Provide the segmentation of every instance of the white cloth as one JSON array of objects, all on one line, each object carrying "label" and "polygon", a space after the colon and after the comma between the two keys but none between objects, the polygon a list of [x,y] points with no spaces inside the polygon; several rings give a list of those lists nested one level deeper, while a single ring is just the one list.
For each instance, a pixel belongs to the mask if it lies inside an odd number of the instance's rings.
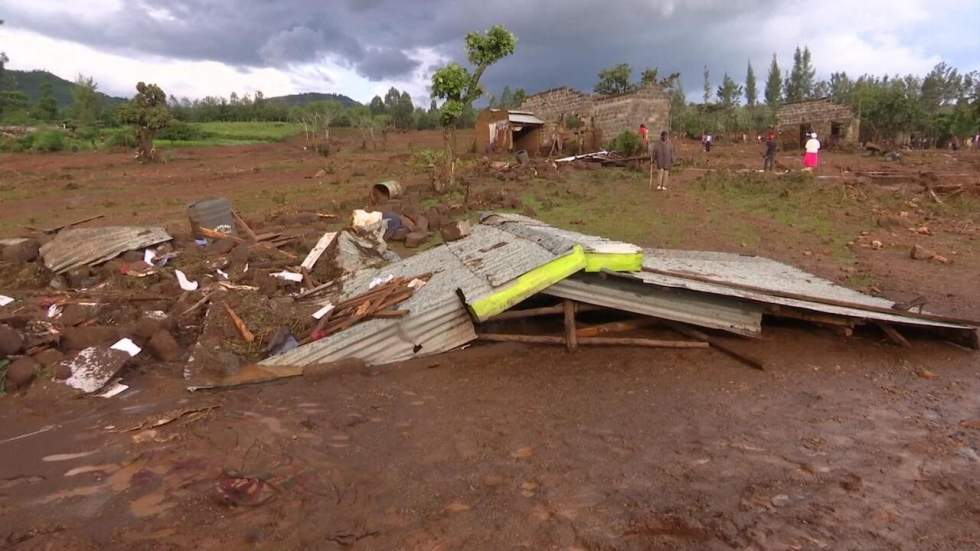
[{"label": "white cloth", "polygon": [[807,141],[805,145],[805,149],[806,153],[818,153],[820,149],[820,142],[816,138],[812,138]]}]

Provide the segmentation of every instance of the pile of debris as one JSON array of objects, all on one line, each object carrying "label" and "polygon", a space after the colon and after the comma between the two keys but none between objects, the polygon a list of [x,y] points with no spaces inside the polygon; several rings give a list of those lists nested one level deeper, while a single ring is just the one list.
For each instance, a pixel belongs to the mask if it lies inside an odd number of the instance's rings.
[{"label": "pile of debris", "polygon": [[[351,361],[379,365],[444,352],[477,340],[563,345],[572,351],[582,346],[627,346],[716,349],[762,370],[764,364],[717,335],[728,334],[750,339],[760,337],[767,317],[801,320],[849,336],[860,326],[873,326],[898,345],[909,346],[908,335],[929,335],[977,349],[976,322],[937,316],[850,290],[769,259],[707,252],[655,250],[556,228],[527,217],[511,214],[485,214],[477,225],[459,221],[440,225],[444,243],[402,260],[385,243],[427,226],[420,214],[410,218],[412,231],[398,213],[355,211],[346,227],[327,231],[332,215],[314,214],[297,234],[283,229],[261,232],[232,210],[229,202],[219,199],[190,206],[192,237],[183,240],[158,227],[62,227],[38,231],[38,237],[3,240],[4,275],[0,287],[17,290],[0,296],[0,370],[7,391],[23,388],[38,376],[49,377],[78,392],[109,397],[125,391],[125,368],[160,364],[176,366],[189,389],[221,387],[324,372]],[[549,323],[549,315],[561,320],[560,330]]]}]

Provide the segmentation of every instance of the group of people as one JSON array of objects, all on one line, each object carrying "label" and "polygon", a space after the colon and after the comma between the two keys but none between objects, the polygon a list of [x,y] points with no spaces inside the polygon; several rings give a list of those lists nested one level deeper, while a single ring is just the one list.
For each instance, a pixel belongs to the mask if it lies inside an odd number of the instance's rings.
[{"label": "group of people", "polygon": [[[673,147],[667,131],[662,131],[659,140],[651,144],[649,138],[649,130],[645,124],[640,124],[639,134],[651,157],[650,188],[654,184],[654,167],[656,171],[657,191],[666,191],[670,171],[673,165],[674,157]],[[819,166],[821,145],[816,132],[807,132],[804,147],[802,163],[805,171],[812,171]],[[764,155],[764,171],[769,172],[775,170],[775,159],[778,148],[777,135],[774,129],[770,129],[766,135]],[[711,133],[703,132],[701,141],[705,151],[710,152],[713,141]]]}]

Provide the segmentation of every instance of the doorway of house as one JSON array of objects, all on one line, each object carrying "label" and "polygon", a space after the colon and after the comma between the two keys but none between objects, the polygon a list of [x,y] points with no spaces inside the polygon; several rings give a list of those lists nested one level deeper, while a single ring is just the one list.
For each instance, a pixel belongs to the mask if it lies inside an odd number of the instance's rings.
[{"label": "doorway of house", "polygon": [[805,124],[801,124],[799,128],[799,144],[801,149],[805,147],[806,142],[808,139],[809,135],[812,131],[810,126]]},{"label": "doorway of house", "polygon": [[831,126],[830,145],[837,145],[840,141],[842,137],[842,127],[841,123],[837,122],[832,122]]}]

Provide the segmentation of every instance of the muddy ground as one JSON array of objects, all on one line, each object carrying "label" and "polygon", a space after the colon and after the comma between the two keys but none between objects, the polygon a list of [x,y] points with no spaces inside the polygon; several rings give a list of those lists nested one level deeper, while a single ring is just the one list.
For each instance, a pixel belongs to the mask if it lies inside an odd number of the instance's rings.
[{"label": "muddy ground", "polygon": [[[221,391],[186,392],[181,380],[182,363],[143,362],[125,374],[130,390],[112,399],[76,398],[61,384],[41,379],[25,391],[0,397],[0,547],[26,549],[980,549],[980,360],[976,353],[937,341],[913,337],[913,349],[898,349],[871,329],[846,338],[810,325],[768,325],[762,341],[727,340],[766,361],[767,371],[755,371],[710,350],[584,349],[573,355],[552,347],[480,343],[452,353],[384,367],[356,369],[314,382],[298,379]],[[487,207],[517,210],[569,228],[656,246],[714,249],[772,256],[858,289],[900,300],[923,294],[934,312],[971,317],[980,312],[976,152],[912,152],[899,164],[850,152],[831,153],[816,180],[792,175],[762,179],[750,172],[760,160],[756,146],[723,144],[709,157],[687,142],[668,193],[648,190],[645,171],[582,166],[552,173],[543,162],[534,174],[493,171],[474,158],[464,174],[471,194],[433,195],[425,168],[412,166],[413,149],[439,146],[437,133],[394,135],[387,151],[361,151],[349,143],[326,160],[306,154],[296,142],[255,146],[178,150],[166,164],[138,167],[127,152],[0,157],[2,237],[17,235],[22,224],[43,226],[95,212],[107,215],[101,223],[154,223],[186,234],[185,204],[198,198],[227,195],[257,227],[275,227],[280,213],[299,210],[340,213],[366,205],[369,184],[394,177],[407,183],[409,199],[422,206],[451,203],[460,218]],[[937,202],[924,189],[925,171],[966,188]],[[946,261],[909,259],[912,244],[928,246]],[[906,177],[873,179],[855,172],[905,173]],[[785,152],[779,161],[795,169],[796,153]]]}]

